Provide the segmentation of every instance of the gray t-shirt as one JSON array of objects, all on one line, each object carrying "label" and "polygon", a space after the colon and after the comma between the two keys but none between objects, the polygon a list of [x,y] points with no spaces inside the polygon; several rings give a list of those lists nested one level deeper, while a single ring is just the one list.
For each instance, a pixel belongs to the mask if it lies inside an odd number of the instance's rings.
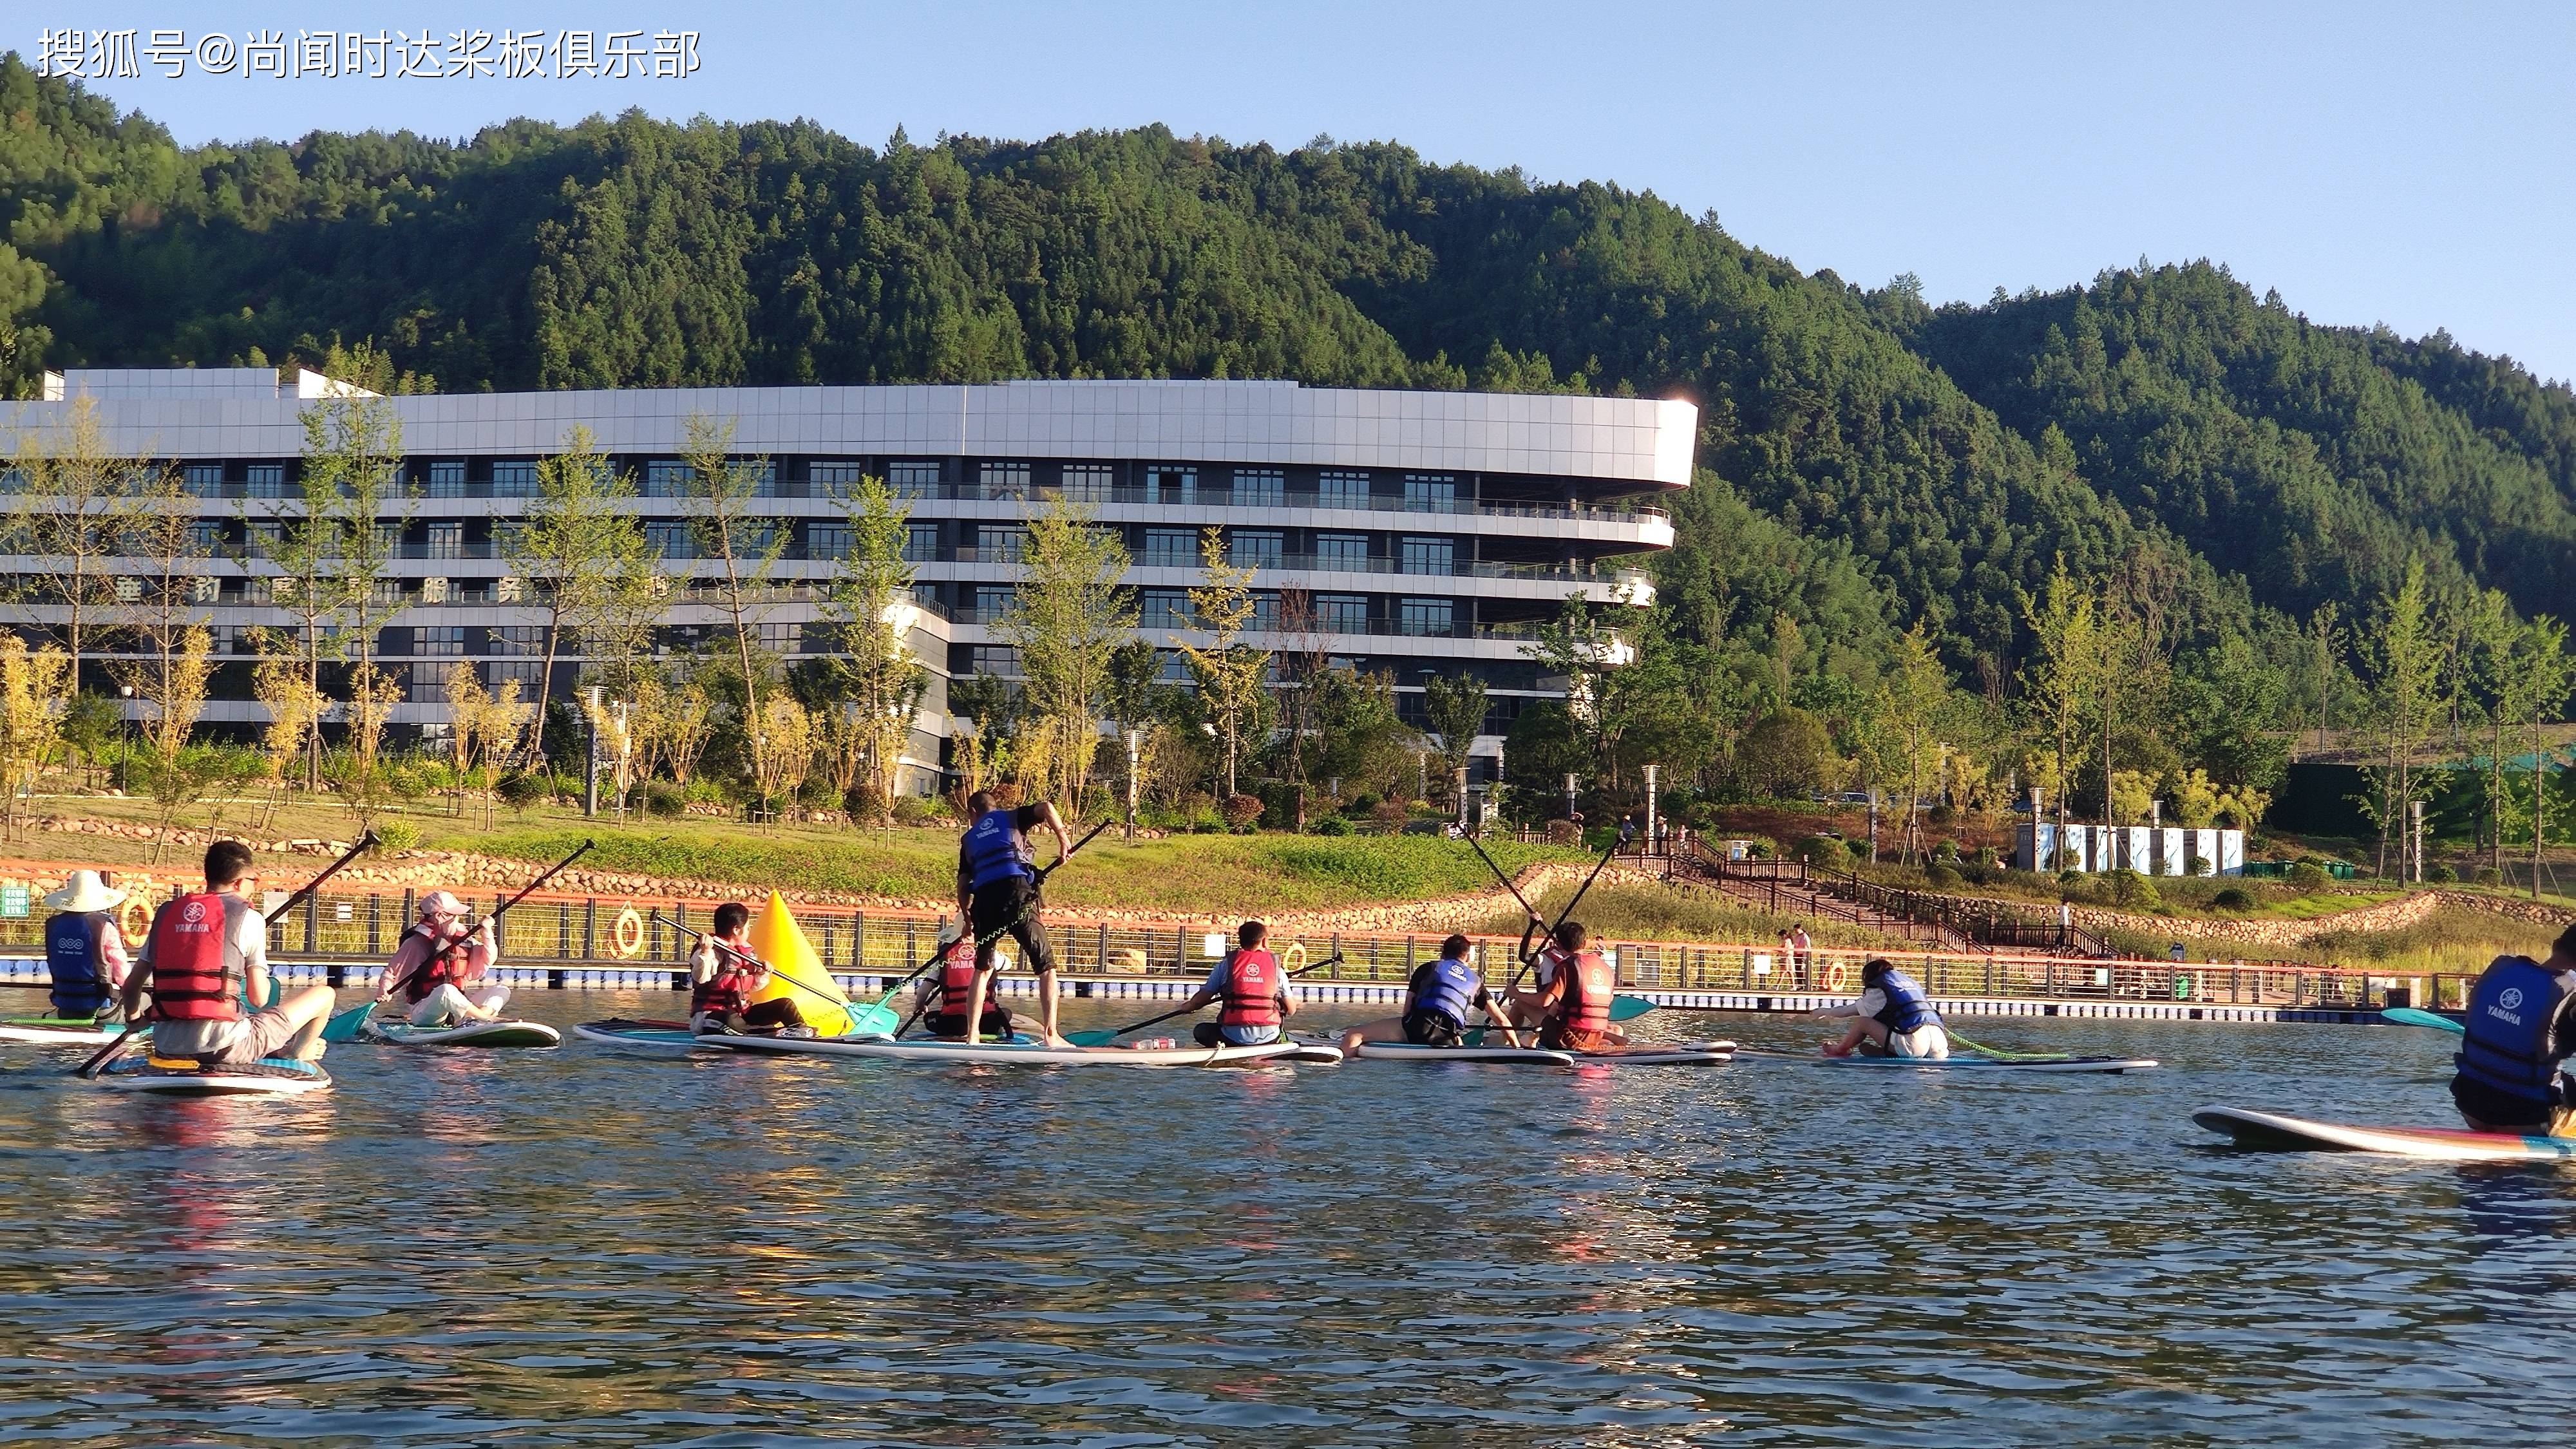
[{"label": "gray t-shirt", "polygon": [[[243,989],[252,964],[266,969],[266,921],[250,902],[226,891],[222,896],[225,912],[223,967],[235,992]],[[152,1049],[156,1055],[179,1058],[218,1055],[244,1030],[240,1021],[182,1020],[155,1022]],[[156,930],[148,931],[136,959],[139,966],[150,967]],[[154,926],[159,924],[159,912],[155,913]],[[159,910],[172,909],[167,902]]]}]

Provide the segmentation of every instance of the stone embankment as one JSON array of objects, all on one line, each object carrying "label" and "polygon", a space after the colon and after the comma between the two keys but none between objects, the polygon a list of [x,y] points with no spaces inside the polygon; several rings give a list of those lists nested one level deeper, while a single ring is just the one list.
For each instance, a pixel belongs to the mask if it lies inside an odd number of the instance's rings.
[{"label": "stone embankment", "polygon": [[2364,907],[2306,919],[2262,918],[2232,919],[2143,915],[2085,906],[2073,907],[2072,918],[2077,925],[2098,933],[2108,930],[2164,936],[2188,941],[2221,940],[2263,947],[2294,947],[2346,932],[2373,933],[2400,930],[2420,923],[2446,907],[2473,910],[2529,923],[2553,934],[2576,919],[2576,911],[2488,894],[2435,887],[2418,890]]}]

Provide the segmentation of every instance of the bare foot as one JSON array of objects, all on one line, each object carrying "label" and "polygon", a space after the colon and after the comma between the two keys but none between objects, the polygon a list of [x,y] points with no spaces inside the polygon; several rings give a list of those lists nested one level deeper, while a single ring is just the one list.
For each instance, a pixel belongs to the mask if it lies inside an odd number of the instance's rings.
[{"label": "bare foot", "polygon": [[1837,1040],[1828,1039],[1820,1042],[1821,1050],[1825,1056],[1837,1058],[1848,1057],[1854,1053],[1852,1048],[1844,1046]]}]

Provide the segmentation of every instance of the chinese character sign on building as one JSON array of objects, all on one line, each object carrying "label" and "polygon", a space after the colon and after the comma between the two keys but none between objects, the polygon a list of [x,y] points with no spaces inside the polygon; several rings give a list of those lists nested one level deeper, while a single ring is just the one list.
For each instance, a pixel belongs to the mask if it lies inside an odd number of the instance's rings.
[{"label": "chinese character sign on building", "polygon": [[165,29],[95,30],[65,28],[40,30],[36,62],[38,75],[104,79],[156,75],[178,80],[191,73],[259,79],[513,80],[551,79],[678,80],[700,69],[699,31],[479,29],[358,32],[262,29],[233,34]]}]

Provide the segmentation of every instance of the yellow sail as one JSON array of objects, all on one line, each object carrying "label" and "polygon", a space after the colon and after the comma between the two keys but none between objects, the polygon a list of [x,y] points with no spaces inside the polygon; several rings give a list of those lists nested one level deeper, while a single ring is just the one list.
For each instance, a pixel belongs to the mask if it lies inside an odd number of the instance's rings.
[{"label": "yellow sail", "polygon": [[805,1022],[823,1036],[843,1035],[852,1030],[848,999],[824,965],[779,893],[773,891],[764,911],[749,925],[748,940],[753,952],[771,966],[771,977],[749,998],[755,1003],[786,997],[794,1000]]}]

